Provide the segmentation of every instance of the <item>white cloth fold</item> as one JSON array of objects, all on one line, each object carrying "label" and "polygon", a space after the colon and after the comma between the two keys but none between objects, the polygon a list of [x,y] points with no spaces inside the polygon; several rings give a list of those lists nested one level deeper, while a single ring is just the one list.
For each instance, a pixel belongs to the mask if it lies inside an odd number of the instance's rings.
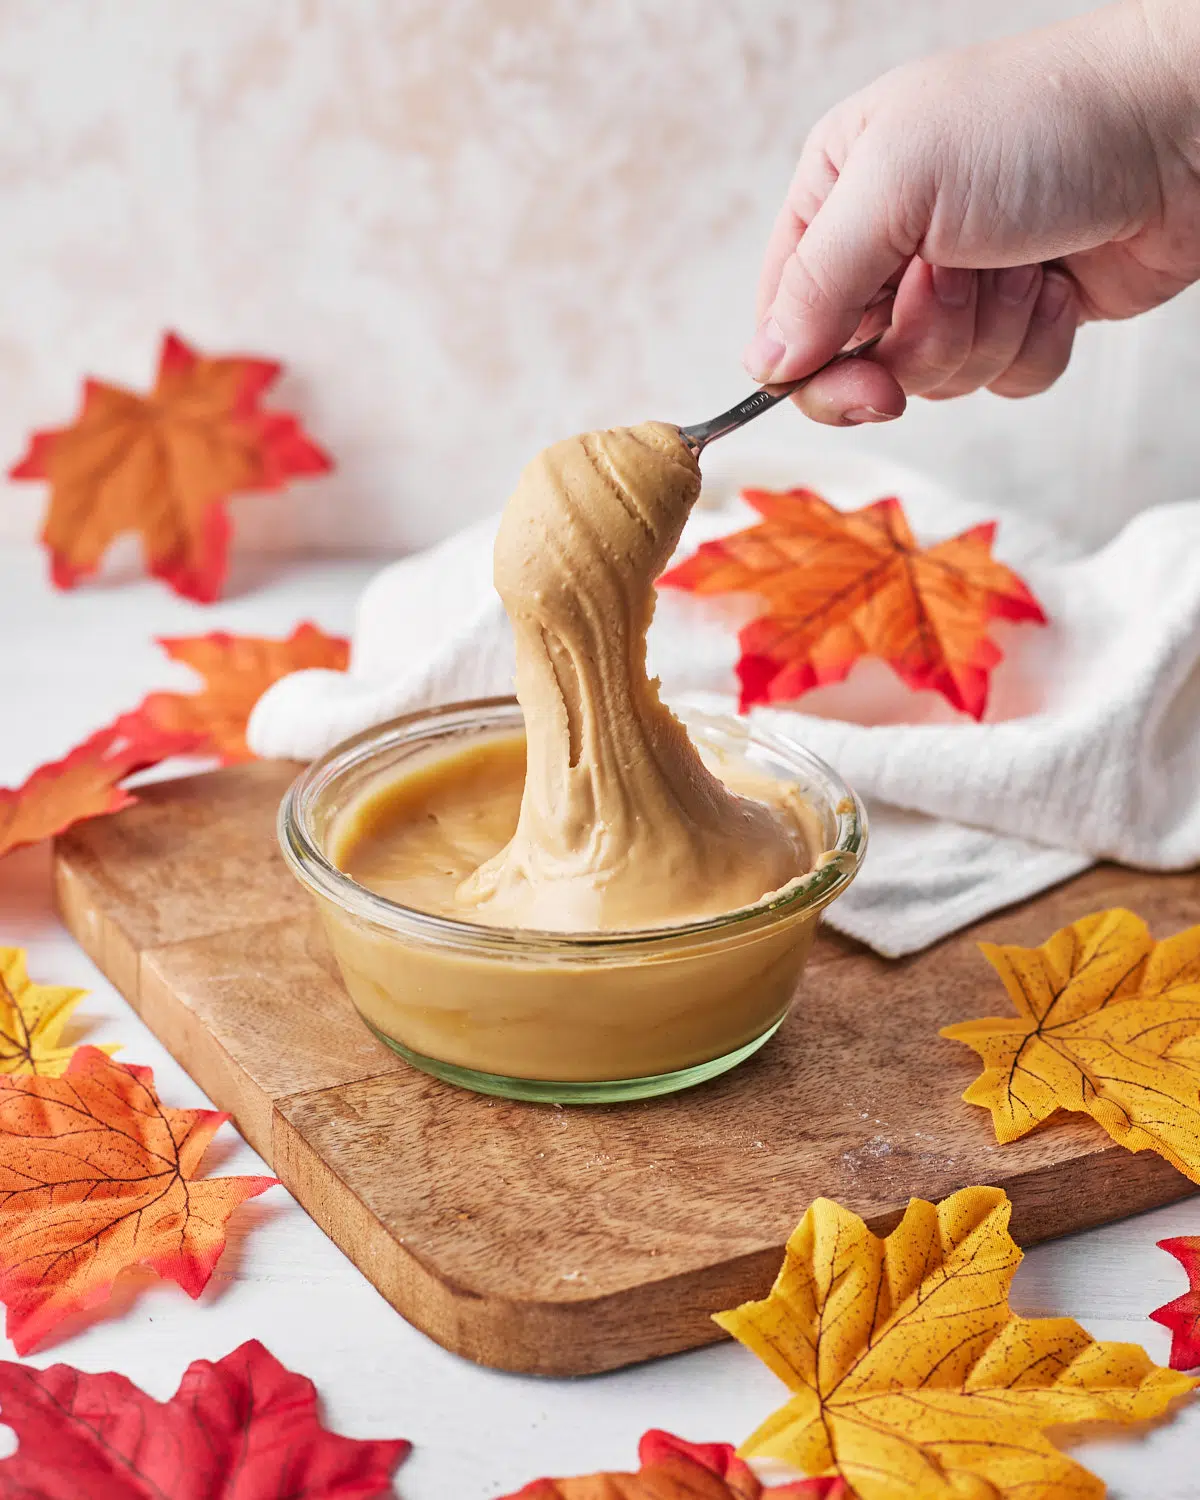
[{"label": "white cloth fold", "polygon": [[[930,693],[912,694],[880,663],[860,663],[845,683],[810,693],[798,707],[754,710],[832,763],[865,798],[872,820],[871,848],[855,886],[827,913],[830,924],[891,957],[918,950],[976,919],[1064,880],[1102,857],[1150,869],[1179,869],[1200,863],[1200,500],[1147,510],[1101,551],[1080,559],[1024,514],[1001,515],[995,553],[1020,570],[1049,616],[1049,627],[997,623],[993,631],[1006,656],[994,672],[986,721],[976,724]],[[417,556],[392,564],[369,585],[360,604],[349,673],[305,672],[276,683],[254,710],[248,737],[257,754],[310,758],[365,726],[424,706],[511,691],[512,644],[504,614],[490,584],[494,517]],[[885,494],[899,494],[920,540],[935,541],[987,518],[977,507],[896,466],[846,460],[799,463],[796,456],[759,454],[706,464],[705,492],[684,533],[679,554],[757,519],[734,493],[734,484],[811,485],[845,508]],[[665,694],[717,694],[731,707],[735,693],[736,630],[752,602],[704,600],[664,589],[650,637],[650,660]]]}]

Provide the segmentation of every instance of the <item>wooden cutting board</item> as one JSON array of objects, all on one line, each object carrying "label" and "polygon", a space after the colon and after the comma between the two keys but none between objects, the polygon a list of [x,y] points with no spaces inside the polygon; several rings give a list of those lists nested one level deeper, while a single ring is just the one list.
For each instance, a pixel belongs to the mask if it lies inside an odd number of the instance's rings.
[{"label": "wooden cutting board", "polygon": [[266,761],[143,788],[133,809],[76,826],[57,841],[56,876],[61,913],[76,938],[210,1097],[225,1110],[308,1212],[403,1316],[451,1351],[508,1370],[560,1375],[597,1372],[720,1338],[709,1314],[767,1291],[788,1233],[814,1196],[832,1196],[886,1233],[913,1195],[936,1200],[969,1183],[1002,1185],[1013,1200],[1013,1234],[1025,1245],[1180,1199],[1194,1188],[1154,1153],[1127,1154],[1088,1119],[1066,1115],[1009,1147],[996,1146],[988,1114],[959,1100],[978,1068],[974,1053],[936,1035],[944,1023],[1009,1011],[1004,991],[974,946],[978,939],[1034,945],[1071,919],[1105,906],[1130,905],[1163,937],[1196,921],[1200,875],[1150,876],[1104,866],[908,960],[890,963],[831,933],[819,938],[796,1005],[777,1037],[747,1064],[711,1084],[656,1101],[568,1109],[474,1096],[417,1073],[373,1038],[353,1013],[316,926],[311,904],[276,852],[274,812],[296,766]]}]

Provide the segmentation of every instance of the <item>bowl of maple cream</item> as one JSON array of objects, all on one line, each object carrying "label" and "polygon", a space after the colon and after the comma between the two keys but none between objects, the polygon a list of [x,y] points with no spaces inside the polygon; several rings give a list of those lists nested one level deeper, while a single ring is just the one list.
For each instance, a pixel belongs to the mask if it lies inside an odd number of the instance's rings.
[{"label": "bowl of maple cream", "polygon": [[771,1038],[791,1004],[822,910],[853,880],[866,848],[866,821],[860,802],[832,768],[787,738],[744,719],[684,703],[668,709],[646,672],[646,635],[653,611],[654,580],[669,559],[700,486],[699,467],[674,426],[648,423],[558,442],[527,466],[501,520],[495,548],[495,581],[514,629],[517,700],[486,700],[427,710],[365,731],[310,766],[287,793],[278,820],[283,855],[314,896],[349,996],[374,1032],[419,1068],[461,1085],[511,1097],[580,1102],[643,1097],[696,1084],[736,1065]]}]

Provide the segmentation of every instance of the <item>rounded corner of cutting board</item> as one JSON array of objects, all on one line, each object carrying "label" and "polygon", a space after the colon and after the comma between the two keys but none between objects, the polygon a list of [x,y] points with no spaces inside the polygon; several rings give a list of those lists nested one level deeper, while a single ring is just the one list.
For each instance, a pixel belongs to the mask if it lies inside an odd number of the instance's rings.
[{"label": "rounded corner of cutting board", "polygon": [[391,1304],[402,1317],[441,1347],[473,1363],[507,1373],[551,1378],[582,1377],[607,1373],[657,1358],[702,1347],[729,1338],[707,1312],[676,1320],[673,1327],[664,1327],[663,1307],[632,1317],[625,1297],[611,1295],[575,1300],[526,1300],[466,1291],[440,1280],[433,1298],[400,1299]]}]

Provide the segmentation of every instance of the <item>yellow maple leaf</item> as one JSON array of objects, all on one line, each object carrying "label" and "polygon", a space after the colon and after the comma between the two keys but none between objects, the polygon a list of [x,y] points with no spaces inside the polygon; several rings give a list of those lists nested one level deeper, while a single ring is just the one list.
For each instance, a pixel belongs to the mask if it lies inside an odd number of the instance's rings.
[{"label": "yellow maple leaf", "polygon": [[858,1216],[825,1198],[815,1201],[788,1241],[784,1264],[768,1298],[716,1316],[716,1321],[757,1355],[795,1394],[742,1445],[744,1457],[773,1456],[807,1472],[842,1478],[857,1500],[1094,1500],[1104,1494],[1103,1483],[1052,1445],[1046,1429],[1139,1421],[1156,1417],[1198,1381],[1156,1366],[1136,1344],[1098,1343],[1071,1319],[1024,1319],[1009,1310],[1008,1288],[1022,1254],[1008,1234],[1009,1201],[998,1188],[966,1188],[937,1205],[912,1199],[899,1226],[884,1240],[873,1235]]},{"label": "yellow maple leaf", "polygon": [[1016,1018],[988,1018],[945,1027],[940,1035],[966,1043],[980,1055],[985,1069],[962,1097],[991,1111],[997,1139],[1004,1144],[1020,1137],[1061,1108],[1090,1114],[1117,1142],[1133,1151],[1153,1149],[1195,1181],[1200,1182],[1200,925],[1156,944],[1142,919],[1126,910],[1114,909],[1084,917],[1056,933],[1038,949],[981,944],[984,955],[999,974],[1018,1013]]},{"label": "yellow maple leaf", "polygon": [[[40,1076],[57,1077],[64,1073],[78,1046],[61,1046],[61,1035],[68,1019],[87,991],[83,989],[35,984],[28,976],[24,949],[0,946],[0,1074],[35,1074]],[[99,1049],[110,1054],[118,1049],[114,1046]]]}]

